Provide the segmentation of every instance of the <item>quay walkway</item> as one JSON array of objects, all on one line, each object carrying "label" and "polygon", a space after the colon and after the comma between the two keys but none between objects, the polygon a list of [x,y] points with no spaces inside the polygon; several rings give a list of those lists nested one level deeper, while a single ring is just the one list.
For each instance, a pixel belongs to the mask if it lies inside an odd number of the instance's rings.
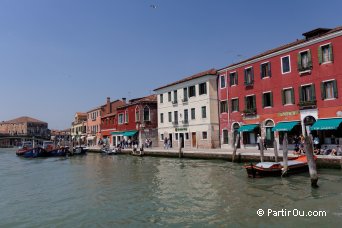
[{"label": "quay walkway", "polygon": [[[233,149],[193,149],[183,148],[181,155],[178,149],[166,149],[159,147],[154,147],[152,148],[144,148],[144,156],[172,157],[176,158],[183,157],[181,158],[202,159],[218,159],[223,160],[232,161]],[[243,163],[256,162],[260,162],[260,151],[256,149],[246,149],[242,148],[237,150],[235,161]],[[317,166],[320,168],[342,168],[342,156],[322,155],[317,155]],[[275,161],[274,151],[273,148],[264,151],[264,161]],[[99,147],[89,147],[89,152],[97,153],[102,151]],[[130,154],[132,151],[132,149],[123,149],[121,153],[124,154]],[[282,150],[278,151],[278,155],[280,162],[282,159]],[[288,157],[291,158],[296,157],[296,155],[292,155],[292,151],[289,151]]]}]

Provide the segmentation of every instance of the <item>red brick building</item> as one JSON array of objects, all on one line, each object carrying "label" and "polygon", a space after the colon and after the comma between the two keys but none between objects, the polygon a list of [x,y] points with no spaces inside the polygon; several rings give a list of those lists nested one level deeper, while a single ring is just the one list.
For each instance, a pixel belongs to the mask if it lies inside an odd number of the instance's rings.
[{"label": "red brick building", "polygon": [[152,145],[157,145],[157,100],[156,95],[151,95],[142,98],[132,99],[128,103],[117,108],[117,113],[116,117],[117,123],[116,129],[111,132],[112,137],[111,141],[111,145],[116,145],[123,139],[127,140],[130,139],[137,142],[145,142],[146,139],[152,139]]},{"label": "red brick building", "polygon": [[342,97],[342,26],[334,29],[316,29],[303,34],[305,38],[294,42],[268,51],[238,63],[226,67],[218,71],[219,76],[218,83],[218,93],[220,104],[220,131],[222,147],[232,147],[234,135],[240,133],[242,146],[246,147],[250,146],[255,147],[258,133],[264,138],[271,147],[274,139],[281,144],[284,131],[288,133],[289,143],[293,143],[293,137],[301,134],[305,135],[312,134],[319,137],[322,144],[333,144],[339,142],[334,138],[342,138]]}]

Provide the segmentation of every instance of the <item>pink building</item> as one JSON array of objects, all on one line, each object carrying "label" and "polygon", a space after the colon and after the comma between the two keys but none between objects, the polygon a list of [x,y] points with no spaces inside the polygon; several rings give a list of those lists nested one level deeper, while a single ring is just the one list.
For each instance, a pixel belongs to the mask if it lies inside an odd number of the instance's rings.
[{"label": "pink building", "polygon": [[97,107],[87,112],[87,135],[86,142],[87,140],[87,145],[92,146],[98,145],[97,144],[98,142],[101,137],[101,118],[103,111],[101,107],[102,106],[98,107]]}]

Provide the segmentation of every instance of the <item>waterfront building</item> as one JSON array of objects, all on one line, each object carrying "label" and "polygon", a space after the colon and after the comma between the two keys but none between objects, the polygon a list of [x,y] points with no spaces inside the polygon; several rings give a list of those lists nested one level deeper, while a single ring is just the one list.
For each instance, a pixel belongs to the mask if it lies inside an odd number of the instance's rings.
[{"label": "waterfront building", "polygon": [[117,145],[122,139],[126,140],[130,139],[132,142],[143,143],[148,139],[152,141],[152,145],[158,145],[157,141],[158,135],[157,124],[158,126],[157,117],[157,99],[156,95],[152,95],[144,97],[129,100],[128,103],[117,108],[117,129],[111,132],[112,138],[112,145]]},{"label": "waterfront building", "polygon": [[219,70],[218,90],[220,117],[220,131],[222,147],[232,147],[234,138],[237,134],[241,135],[241,147],[256,147],[257,135],[261,133],[261,137],[266,139],[268,146],[272,148],[274,139],[282,146],[283,133],[288,132],[289,144],[295,144],[296,136],[312,134],[320,139],[321,144],[334,144],[342,141],[337,139],[342,137],[342,100],[341,96],[342,90],[342,26],[334,29],[325,29],[321,28],[310,31],[303,34],[304,38],[268,51],[240,62],[228,66]]},{"label": "waterfront building", "polygon": [[101,116],[103,111],[101,106],[90,110],[87,113],[87,136],[86,141],[87,139],[87,145],[92,146],[93,146],[97,145],[101,137]]},{"label": "waterfront building", "polygon": [[100,125],[101,133],[101,140],[106,144],[113,145],[111,134],[111,132],[115,131],[117,130],[117,126],[118,124],[116,119],[117,113],[117,107],[121,106],[125,104],[126,104],[126,98],[122,98],[122,100],[116,100],[111,102],[109,97],[107,97],[107,101],[105,105],[101,106],[101,110],[103,110],[101,117],[101,127]]},{"label": "waterfront building", "polygon": [[200,148],[215,148],[219,147],[219,122],[218,109],[217,86],[217,76],[215,68],[199,73],[183,79],[158,88],[154,90],[158,97],[158,130],[159,146],[163,146],[165,137],[171,140],[171,147]]},{"label": "waterfront building", "polygon": [[86,139],[87,133],[86,135],[87,123],[87,113],[80,112],[76,112],[74,118],[74,120],[71,125],[71,137],[74,144],[83,145],[81,144],[86,144]]},{"label": "waterfront building", "polygon": [[71,130],[69,127],[68,129],[60,130],[52,129],[50,135],[51,133],[51,138],[50,138],[55,144],[56,145],[64,146],[68,145],[68,143],[71,139]]}]

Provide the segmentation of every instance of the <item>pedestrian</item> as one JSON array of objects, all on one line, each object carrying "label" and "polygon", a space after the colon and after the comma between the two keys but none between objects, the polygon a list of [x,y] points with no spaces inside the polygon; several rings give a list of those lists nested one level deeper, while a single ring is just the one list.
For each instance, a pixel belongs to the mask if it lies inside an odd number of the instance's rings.
[{"label": "pedestrian", "polygon": [[261,138],[259,134],[257,136],[257,140],[258,150],[260,150],[260,144]]},{"label": "pedestrian", "polygon": [[170,137],[167,142],[167,147],[168,149],[171,148],[171,142]]}]

